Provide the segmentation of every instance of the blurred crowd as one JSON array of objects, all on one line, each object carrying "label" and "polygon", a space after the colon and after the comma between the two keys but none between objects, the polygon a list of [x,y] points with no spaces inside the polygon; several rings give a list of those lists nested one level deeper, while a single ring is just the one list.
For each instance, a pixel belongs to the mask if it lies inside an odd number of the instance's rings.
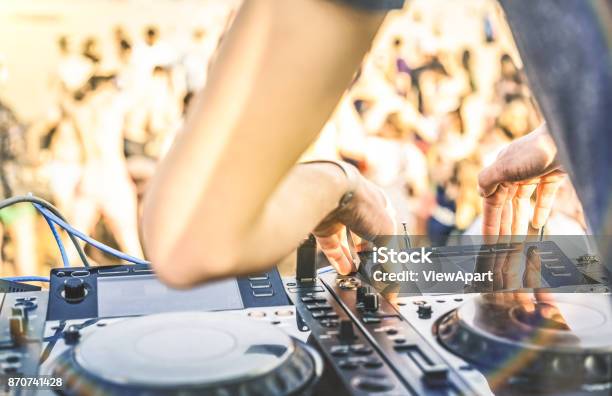
[{"label": "blurred crowd", "polygon": [[[432,244],[444,244],[449,236],[463,233],[480,234],[482,200],[478,191],[478,173],[485,166],[489,165],[509,142],[530,132],[544,122],[529,90],[514,44],[500,8],[493,1],[461,2],[435,2],[413,1],[403,11],[393,14],[383,27],[372,49],[318,142],[307,156],[340,158],[357,166],[364,175],[383,188],[396,212],[397,234],[427,235]],[[571,185],[568,181],[561,189],[554,211],[545,231],[550,234],[583,234],[585,229],[581,206]]]},{"label": "blurred crowd", "polygon": [[[185,43],[180,50],[166,42],[157,25],[142,26],[141,36],[131,37],[123,26],[116,26],[111,32],[115,53],[102,53],[99,37],[89,37],[79,42],[65,34],[56,39],[59,61],[51,81],[56,100],[44,117],[24,126],[5,103],[0,109],[2,198],[30,193],[52,201],[74,227],[132,255],[143,257],[138,230],[139,207],[146,183],[155,170],[156,165],[181,127],[186,111],[195,93],[204,87],[210,61],[221,37],[201,27],[193,29],[189,43]],[[1,274],[37,274],[43,261],[49,266],[58,266],[57,250],[48,236],[49,232],[28,203],[1,210],[0,215],[3,237]],[[98,256],[96,251],[89,251],[95,260],[104,261],[110,258]]]},{"label": "blurred crowd", "polygon": [[[476,32],[471,42],[458,42],[443,27],[442,6],[413,0],[403,10],[390,15],[358,73],[318,140],[304,157],[339,158],[354,164],[363,174],[384,189],[397,213],[398,232],[429,236],[433,243],[443,243],[452,233],[479,233],[481,202],[477,187],[478,171],[491,162],[506,143],[535,129],[542,121],[528,88],[502,17],[491,1],[480,1],[463,22]],[[2,198],[31,192],[52,201],[76,228],[135,256],[143,255],[137,228],[141,197],[158,161],[181,128],[187,110],[195,94],[206,85],[208,67],[231,17],[218,21],[222,29],[195,28],[180,50],[166,41],[157,25],[141,26],[139,35],[130,35],[122,25],[108,28],[115,47],[112,53],[102,52],[98,36],[78,41],[64,34],[55,40],[60,58],[56,68],[53,86],[57,101],[44,118],[24,126],[9,108],[0,101],[0,169]],[[43,221],[28,204],[0,211],[2,249],[0,275],[45,273],[44,267],[59,265],[57,251]],[[564,186],[549,225],[549,233],[582,233],[585,228],[580,205],[570,184]],[[109,260],[89,251],[95,261]],[[453,18],[461,23],[461,14]]]}]

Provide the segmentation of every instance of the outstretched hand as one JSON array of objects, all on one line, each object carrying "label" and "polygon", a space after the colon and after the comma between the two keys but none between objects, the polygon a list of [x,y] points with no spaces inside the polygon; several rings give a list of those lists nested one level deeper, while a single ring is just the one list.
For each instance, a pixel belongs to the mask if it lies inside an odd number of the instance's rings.
[{"label": "outstretched hand", "polygon": [[544,125],[531,133],[513,142],[501,151],[494,163],[483,170],[479,176],[479,184],[480,194],[484,198],[483,221],[482,235],[527,235],[529,228],[530,200],[535,191],[536,197],[535,207],[531,221],[531,226],[536,229],[543,227],[550,213],[556,192],[566,175],[558,163],[556,146]]}]

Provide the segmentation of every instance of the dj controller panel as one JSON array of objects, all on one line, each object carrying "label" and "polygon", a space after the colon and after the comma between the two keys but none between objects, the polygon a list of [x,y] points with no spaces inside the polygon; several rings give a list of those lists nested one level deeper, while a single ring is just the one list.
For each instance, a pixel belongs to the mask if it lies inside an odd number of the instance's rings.
[{"label": "dj controller panel", "polygon": [[[469,395],[612,395],[612,301],[605,285],[593,283],[598,293],[553,293],[557,315],[548,315],[554,306],[546,302],[537,303],[529,310],[505,294],[506,302],[494,304],[487,295],[476,293],[397,294],[371,284],[363,271],[343,277],[332,271],[317,273],[314,246],[307,244],[299,251],[296,276],[281,278],[276,270],[250,276],[216,282],[191,290],[171,290],[157,280],[149,267],[138,265],[52,269],[49,291],[25,291],[0,294],[0,377],[7,393],[17,395]],[[35,379],[40,382],[22,386],[8,386],[9,378]],[[572,261],[556,251],[557,261],[569,266]],[[571,267],[572,281],[578,276],[576,268]]]}]

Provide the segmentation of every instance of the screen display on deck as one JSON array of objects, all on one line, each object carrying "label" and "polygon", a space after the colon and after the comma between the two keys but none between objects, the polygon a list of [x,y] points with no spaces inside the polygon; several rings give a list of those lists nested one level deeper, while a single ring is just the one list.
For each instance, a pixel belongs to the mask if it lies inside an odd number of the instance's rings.
[{"label": "screen display on deck", "polygon": [[243,305],[236,279],[230,279],[208,283],[203,286],[188,290],[175,290],[164,285],[153,275],[135,276],[97,277],[98,303],[98,317],[112,317],[142,315],[165,312],[197,310],[198,311],[208,311],[242,309]]}]

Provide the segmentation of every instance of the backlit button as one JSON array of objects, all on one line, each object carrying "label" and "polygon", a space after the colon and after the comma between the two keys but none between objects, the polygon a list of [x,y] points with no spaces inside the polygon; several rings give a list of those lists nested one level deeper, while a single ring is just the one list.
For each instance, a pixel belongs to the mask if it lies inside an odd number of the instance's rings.
[{"label": "backlit button", "polygon": [[330,328],[337,327],[339,323],[339,321],[335,319],[322,319],[320,323],[323,327]]},{"label": "backlit button", "polygon": [[286,310],[279,310],[275,312],[275,315],[281,317],[286,317],[293,316],[294,313],[293,310],[289,309],[284,309]]},{"label": "backlit button", "polygon": [[331,347],[330,352],[333,356],[344,356],[348,355],[349,351],[349,347],[345,345],[335,345]]},{"label": "backlit button", "polygon": [[368,377],[359,377],[355,378],[352,382],[353,386],[361,390],[368,392],[382,392],[389,391],[394,388],[394,384],[390,380],[390,379],[382,376],[378,377],[366,376]]},{"label": "backlit button", "polygon": [[267,315],[266,312],[262,311],[252,311],[248,313],[249,318],[250,317],[257,318],[262,318],[266,316]]},{"label": "backlit button", "polygon": [[368,358],[363,362],[363,366],[370,369],[374,369],[382,367],[383,364],[381,360],[377,358]]},{"label": "backlit button", "polygon": [[330,305],[326,303],[316,303],[314,304],[306,304],[306,308],[309,310],[330,310],[332,309],[331,305]]},{"label": "backlit button", "polygon": [[264,282],[250,282],[250,287],[253,289],[257,289],[270,288],[271,286],[270,282],[266,281],[262,281]]},{"label": "backlit button", "polygon": [[274,295],[274,291],[271,289],[268,290],[264,289],[257,289],[259,290],[254,290],[252,291],[254,296],[258,298],[265,297],[270,297]]},{"label": "backlit button", "polygon": [[338,362],[338,366],[342,369],[347,370],[354,370],[358,368],[358,363],[353,361],[347,360],[342,360]]},{"label": "backlit button", "polygon": [[261,274],[250,276],[247,278],[251,281],[264,281],[269,279],[268,274],[264,274],[266,273],[262,274]]},{"label": "backlit button", "polygon": [[305,297],[301,297],[301,301],[305,303],[324,303],[327,301],[325,297],[311,296],[303,296]]},{"label": "backlit button", "polygon": [[381,319],[377,317],[372,317],[366,316],[368,317],[363,317],[363,319],[362,319],[365,324],[377,324],[381,322]]},{"label": "backlit button", "polygon": [[110,275],[114,275],[119,274],[128,273],[129,269],[130,268],[124,267],[120,267],[118,268],[99,269],[98,272],[99,274]]},{"label": "backlit button", "polygon": [[313,318],[318,319],[334,319],[338,318],[338,314],[334,312],[328,312],[325,310],[318,310],[316,311],[312,311],[312,314]]},{"label": "backlit button", "polygon": [[356,344],[350,346],[350,350],[354,353],[358,354],[359,355],[368,355],[372,353],[372,349],[369,347],[362,344]]}]

